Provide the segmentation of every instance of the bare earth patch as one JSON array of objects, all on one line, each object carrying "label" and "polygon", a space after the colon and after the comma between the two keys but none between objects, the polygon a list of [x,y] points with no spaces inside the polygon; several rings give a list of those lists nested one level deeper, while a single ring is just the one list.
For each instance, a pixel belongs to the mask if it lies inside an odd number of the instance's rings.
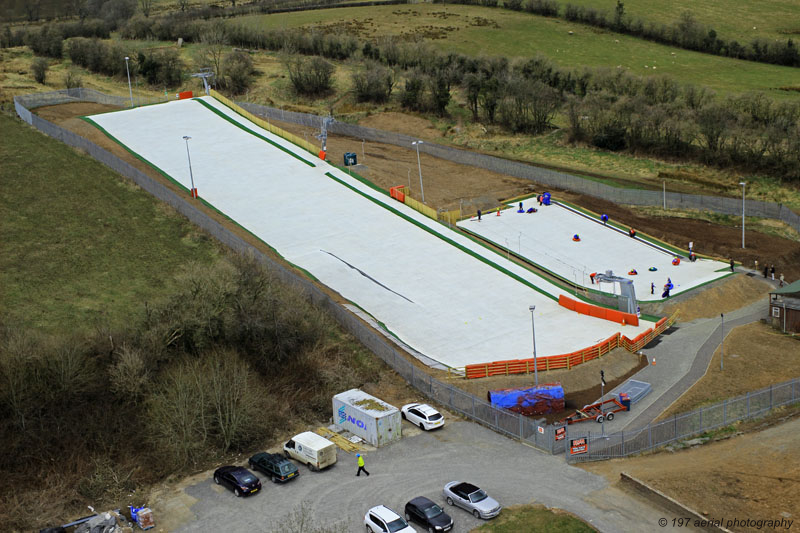
[{"label": "bare earth patch", "polygon": [[[711,519],[784,519],[795,520],[791,530],[797,529],[800,518],[800,457],[797,453],[797,436],[800,432],[800,419],[796,415],[792,420],[756,432],[734,436],[729,439],[675,452],[663,452],[646,456],[583,464],[582,468],[604,476],[613,483],[618,483],[620,472],[625,472],[645,482]],[[732,527],[732,531],[753,531],[756,529]]]},{"label": "bare earth patch", "polygon": [[715,352],[705,376],[670,406],[660,418],[666,418],[675,414],[691,411],[701,406],[714,403],[767,387],[771,384],[780,383],[800,376],[800,340],[782,334],[765,324],[758,322],[734,328],[728,335],[724,343],[725,353],[723,364],[724,369],[720,371],[720,349]]},{"label": "bare earth patch", "polygon": [[687,296],[665,304],[654,312],[668,316],[677,310],[680,322],[688,322],[701,318],[718,318],[720,313],[727,313],[761,300],[766,308],[769,291],[775,288],[761,278],[744,275],[735,275],[715,284],[692,291]]}]

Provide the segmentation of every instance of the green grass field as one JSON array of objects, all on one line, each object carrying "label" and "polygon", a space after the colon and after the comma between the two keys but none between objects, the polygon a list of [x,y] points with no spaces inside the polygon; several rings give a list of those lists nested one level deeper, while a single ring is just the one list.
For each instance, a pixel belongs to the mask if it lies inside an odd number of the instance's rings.
[{"label": "green grass field", "polygon": [[404,6],[381,6],[319,10],[294,13],[242,17],[237,21],[262,28],[325,27],[342,29],[363,39],[377,40],[381,36],[389,35],[426,38],[439,49],[476,55],[502,55],[511,58],[544,55],[563,67],[600,67],[621,68],[637,75],[668,75],[682,82],[707,86],[721,94],[743,93],[749,91],[764,91],[777,98],[800,98],[800,93],[778,89],[789,86],[800,88],[800,69],[747,62],[688,51],[569,22],[505,10],[470,6],[451,6],[419,4]]},{"label": "green grass field", "polygon": [[62,143],[44,136],[20,121],[0,112],[0,240],[2,247],[0,258],[0,309],[10,320],[52,332],[89,329],[102,320],[118,326],[142,311],[145,302],[155,300],[172,282],[173,276],[181,266],[193,261],[212,262],[220,252],[217,245],[184,219],[145,192],[87,156],[79,154]]},{"label": "green grass field", "polygon": [[[800,36],[800,4],[793,0],[762,0],[758,2],[743,2],[736,0],[708,0],[701,2],[690,0],[673,0],[669,2],[654,2],[650,0],[624,0],[625,12],[629,17],[671,25],[684,11],[690,11],[698,22],[714,29],[720,38],[727,40],[735,39],[742,43],[748,43],[756,38],[784,40]],[[613,12],[617,0],[559,0],[563,13],[563,6],[569,3]]]}]

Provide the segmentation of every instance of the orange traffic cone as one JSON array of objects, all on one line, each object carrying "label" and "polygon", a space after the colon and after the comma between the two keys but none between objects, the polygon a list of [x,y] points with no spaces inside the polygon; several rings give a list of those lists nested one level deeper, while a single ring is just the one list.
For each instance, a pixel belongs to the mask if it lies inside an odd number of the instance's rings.
[{"label": "orange traffic cone", "polygon": [[496,216],[498,216],[498,218],[501,214],[501,212],[500,207],[497,208],[497,212]]},{"label": "orange traffic cone", "polygon": [[656,360],[654,356],[652,359],[652,365],[656,365]]}]

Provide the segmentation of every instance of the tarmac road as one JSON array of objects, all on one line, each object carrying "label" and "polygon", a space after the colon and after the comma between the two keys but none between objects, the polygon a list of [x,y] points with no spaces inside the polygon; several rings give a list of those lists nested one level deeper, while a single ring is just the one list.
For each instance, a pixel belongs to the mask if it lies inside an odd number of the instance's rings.
[{"label": "tarmac road", "polygon": [[674,516],[637,497],[610,486],[605,478],[568,465],[561,458],[546,455],[476,424],[451,418],[444,428],[428,434],[403,421],[403,440],[391,445],[365,454],[366,466],[371,475],[356,477],[356,457],[340,450],[337,464],[323,472],[313,473],[302,467],[299,478],[284,485],[264,481],[262,492],[247,498],[237,498],[229,491],[213,484],[211,474],[156,507],[187,517],[181,525],[170,529],[177,532],[220,531],[240,532],[263,531],[281,531],[290,515],[304,502],[316,526],[342,524],[346,531],[364,532],[363,517],[370,507],[383,504],[402,514],[406,502],[417,496],[426,496],[443,506],[455,521],[454,532],[466,532],[483,523],[462,509],[447,506],[442,496],[443,485],[452,480],[469,481],[484,489],[504,506],[534,502],[567,510],[579,516],[601,531],[618,532],[637,532],[660,529],[657,525],[659,518]]}]

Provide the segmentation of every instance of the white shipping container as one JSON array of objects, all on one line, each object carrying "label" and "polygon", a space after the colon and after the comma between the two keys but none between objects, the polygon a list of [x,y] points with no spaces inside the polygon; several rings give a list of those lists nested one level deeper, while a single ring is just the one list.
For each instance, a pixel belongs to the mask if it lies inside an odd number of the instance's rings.
[{"label": "white shipping container", "polygon": [[397,408],[358,389],[352,389],[333,396],[333,409],[334,423],[345,430],[350,432],[376,447],[382,446],[401,438],[401,413]]}]

